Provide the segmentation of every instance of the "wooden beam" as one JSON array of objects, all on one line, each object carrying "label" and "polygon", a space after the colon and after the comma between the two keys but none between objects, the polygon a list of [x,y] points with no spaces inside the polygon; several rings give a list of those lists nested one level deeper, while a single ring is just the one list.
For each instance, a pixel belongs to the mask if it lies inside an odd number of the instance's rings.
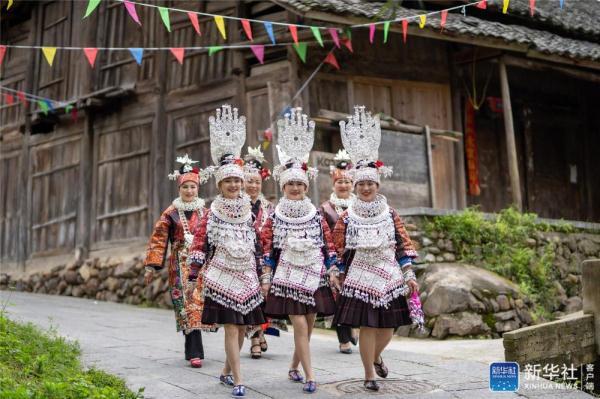
[{"label": "wooden beam", "polygon": [[570,68],[554,65],[548,62],[532,60],[508,55],[504,55],[504,60],[506,65],[518,67],[525,69],[539,71],[545,71],[549,70],[556,71],[575,78],[589,81],[597,83],[600,83],[600,76],[597,72],[587,71]]},{"label": "wooden beam", "polygon": [[425,147],[427,164],[428,174],[429,191],[430,201],[430,205],[433,209],[437,207],[436,199],[435,182],[433,168],[432,154],[431,145],[431,132],[429,126],[424,126],[423,133],[425,137]]},{"label": "wooden beam", "polygon": [[522,209],[522,198],[519,174],[517,153],[514,130],[512,109],[509,86],[506,68],[503,58],[501,58],[499,63],[501,90],[502,95],[503,111],[505,130],[510,181],[512,196],[512,202],[520,212]]}]

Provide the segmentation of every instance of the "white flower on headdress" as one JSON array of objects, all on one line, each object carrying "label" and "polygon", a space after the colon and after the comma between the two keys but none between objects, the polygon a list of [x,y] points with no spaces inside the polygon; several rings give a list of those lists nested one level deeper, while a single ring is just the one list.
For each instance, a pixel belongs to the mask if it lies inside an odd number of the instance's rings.
[{"label": "white flower on headdress", "polygon": [[258,146],[254,148],[252,147],[248,147],[248,154],[247,154],[249,158],[253,158],[262,163],[265,161],[265,157],[261,150],[259,146]]},{"label": "white flower on headdress", "polygon": [[180,156],[176,158],[176,162],[183,164],[183,171],[187,173],[188,172],[192,171],[193,167],[192,165],[199,162],[200,161],[195,161],[191,159],[187,153],[183,156]]}]

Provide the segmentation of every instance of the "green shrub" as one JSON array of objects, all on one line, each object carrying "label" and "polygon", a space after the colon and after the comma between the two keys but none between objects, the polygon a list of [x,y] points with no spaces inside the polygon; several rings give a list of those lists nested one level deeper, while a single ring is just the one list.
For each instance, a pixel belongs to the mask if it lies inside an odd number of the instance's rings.
[{"label": "green shrub", "polygon": [[522,213],[513,208],[505,209],[493,217],[487,217],[475,208],[469,208],[460,213],[434,217],[426,226],[427,233],[436,232],[451,240],[460,260],[478,265],[494,272],[518,284],[522,291],[535,303],[534,318],[549,319],[556,290],[552,282],[555,277],[552,265],[555,257],[555,249],[553,244],[549,243],[544,246],[542,255],[538,254],[537,247],[528,246],[527,238],[535,237],[537,232],[559,231],[568,232],[574,230],[567,223],[556,226],[538,222],[536,213]]},{"label": "green shrub", "polygon": [[32,324],[22,324],[11,321],[0,311],[0,399],[79,399],[83,398],[102,399],[135,399],[142,398],[143,389],[135,393],[129,390],[122,379],[95,369],[83,370],[79,360],[80,350],[77,343],[68,341],[58,335],[56,330],[42,331]]}]

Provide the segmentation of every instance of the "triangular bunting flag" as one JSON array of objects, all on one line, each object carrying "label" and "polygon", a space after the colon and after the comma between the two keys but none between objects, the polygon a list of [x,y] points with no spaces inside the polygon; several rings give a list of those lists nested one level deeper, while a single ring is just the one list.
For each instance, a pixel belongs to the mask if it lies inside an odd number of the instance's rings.
[{"label": "triangular bunting flag", "polygon": [[403,39],[403,43],[406,43],[407,39],[408,21],[407,19],[403,19],[402,22]]},{"label": "triangular bunting flag", "polygon": [[131,54],[139,66],[140,64],[141,66],[143,55],[143,51],[145,51],[141,48],[129,48],[129,50]]},{"label": "triangular bunting flag", "polygon": [[320,29],[317,27],[311,27],[311,30],[314,36],[322,48],[323,47],[324,47],[323,41],[321,36]]},{"label": "triangular bunting flag", "polygon": [[264,22],[263,24],[266,31],[272,43],[272,44],[276,44],[275,36],[274,36],[272,24],[271,22]]},{"label": "triangular bunting flag", "polygon": [[73,107],[71,111],[71,117],[73,121],[76,121],[78,117],[78,111],[76,107]]},{"label": "triangular bunting flag", "polygon": [[188,12],[188,16],[195,30],[198,35],[201,35],[200,25],[199,24],[198,15],[192,12]]},{"label": "triangular bunting flag", "polygon": [[47,104],[48,108],[52,111],[54,111],[54,107],[52,103],[53,102],[48,99],[44,99],[43,101]]},{"label": "triangular bunting flag", "polygon": [[17,96],[21,102],[25,105],[28,103],[24,92],[20,91],[18,93],[17,91]]},{"label": "triangular bunting flag", "polygon": [[564,0],[560,0],[560,8],[563,9],[564,4]]},{"label": "triangular bunting flag", "polygon": [[141,23],[137,14],[134,4],[127,0],[123,0],[123,2],[130,16],[137,24],[141,26]]},{"label": "triangular bunting flag", "polygon": [[297,46],[298,44],[298,39],[297,30],[297,26],[295,25],[289,25],[288,27],[293,39],[294,42]]},{"label": "triangular bunting flag", "polygon": [[211,56],[219,51],[220,51],[224,48],[221,46],[212,46],[208,48],[208,55]]},{"label": "triangular bunting flag", "polygon": [[87,8],[85,14],[83,18],[85,18],[89,16],[97,7],[100,3],[101,0],[89,0]]},{"label": "triangular bunting flag", "polygon": [[423,15],[419,15],[420,23],[419,21],[419,26],[422,30],[424,28],[426,21],[426,16],[424,13]]},{"label": "triangular bunting flag", "polygon": [[529,0],[530,10],[530,15],[533,16],[535,12],[535,0]]},{"label": "triangular bunting flag", "polygon": [[250,47],[254,54],[261,64],[264,64],[264,45],[251,45]]},{"label": "triangular bunting flag", "polygon": [[225,40],[226,38],[226,33],[224,20],[223,16],[214,16],[214,20],[217,27],[220,33]]},{"label": "triangular bunting flag", "polygon": [[56,47],[42,47],[42,51],[49,65],[52,66],[56,53],[57,49]]},{"label": "triangular bunting flag", "polygon": [[184,48],[170,48],[170,50],[173,55],[177,60],[180,63],[178,64],[183,64],[184,52],[185,52]]},{"label": "triangular bunting flag", "polygon": [[351,39],[347,38],[348,39],[343,39],[342,42],[347,49],[351,52],[353,53],[353,51]]},{"label": "triangular bunting flag", "polygon": [[45,115],[48,115],[49,108],[47,103],[43,100],[38,100],[37,102],[39,107]]},{"label": "triangular bunting flag", "polygon": [[345,33],[347,37],[347,38],[351,40],[352,36],[352,32],[350,28],[347,28],[345,31]]},{"label": "triangular bunting flag", "polygon": [[336,68],[338,70],[340,69],[339,65],[332,51],[326,57],[324,61],[324,62],[329,64]]},{"label": "triangular bunting flag", "polygon": [[250,41],[253,41],[253,37],[252,32],[251,25],[250,21],[246,19],[242,19],[241,22],[245,33],[247,37]]},{"label": "triangular bunting flag", "polygon": [[441,13],[441,20],[440,25],[442,31],[445,25],[447,20],[448,10],[443,10]]},{"label": "triangular bunting flag", "polygon": [[340,48],[340,43],[337,29],[335,28],[329,28],[328,30],[337,48]]},{"label": "triangular bunting flag", "polygon": [[479,2],[476,7],[480,9],[487,9],[487,0],[483,0]]},{"label": "triangular bunting flag", "polygon": [[373,44],[375,31],[375,24],[370,24],[369,27],[369,41],[372,45]]},{"label": "triangular bunting flag", "polygon": [[65,104],[65,114],[70,112],[72,110],[73,106],[71,104],[67,104],[66,106]]},{"label": "triangular bunting flag", "polygon": [[97,58],[98,49],[96,48],[84,48],[83,50],[86,57],[91,67],[93,68],[95,64],[96,56]]},{"label": "triangular bunting flag", "polygon": [[158,7],[159,13],[162,20],[168,32],[171,32],[170,18],[168,9],[164,7]]},{"label": "triangular bunting flag", "polygon": [[510,0],[503,0],[503,13],[506,14],[508,9]]},{"label": "triangular bunting flag", "polygon": [[384,24],[384,43],[387,43],[389,30],[390,25],[390,21],[386,21]]},{"label": "triangular bunting flag", "polygon": [[294,47],[296,50],[303,63],[307,62],[306,61],[307,47],[307,43],[303,42],[301,42],[299,43],[294,45]]},{"label": "triangular bunting flag", "polygon": [[8,0],[7,10],[8,10],[12,7],[13,3],[13,0]]},{"label": "triangular bunting flag", "polygon": [[5,100],[7,105],[13,105],[14,103],[14,96],[12,94],[6,93],[5,94]]},{"label": "triangular bunting flag", "polygon": [[6,51],[7,51],[7,47],[5,46],[0,46],[0,65],[1,67]]}]

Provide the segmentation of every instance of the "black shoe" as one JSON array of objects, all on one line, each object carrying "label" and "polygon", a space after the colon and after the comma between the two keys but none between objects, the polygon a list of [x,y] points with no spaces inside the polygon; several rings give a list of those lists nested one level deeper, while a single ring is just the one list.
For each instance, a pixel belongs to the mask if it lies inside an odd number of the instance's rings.
[{"label": "black shoe", "polygon": [[373,391],[379,391],[380,387],[376,380],[365,380],[364,383],[364,387],[366,390]]},{"label": "black shoe", "polygon": [[378,376],[382,378],[386,378],[388,376],[388,372],[389,372],[387,367],[384,363],[382,358],[380,356],[380,362],[378,363],[375,362],[374,365],[375,371]]}]

